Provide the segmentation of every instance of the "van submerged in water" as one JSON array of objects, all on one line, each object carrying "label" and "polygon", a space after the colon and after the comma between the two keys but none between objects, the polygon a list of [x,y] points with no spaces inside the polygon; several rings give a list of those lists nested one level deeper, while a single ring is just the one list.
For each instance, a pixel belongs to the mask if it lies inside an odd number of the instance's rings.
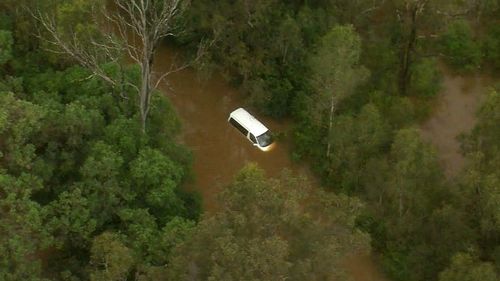
[{"label": "van submerged in water", "polygon": [[245,137],[262,151],[267,151],[271,148],[273,143],[273,139],[270,131],[259,121],[243,108],[239,108],[230,113],[228,120],[228,122],[241,132]]}]

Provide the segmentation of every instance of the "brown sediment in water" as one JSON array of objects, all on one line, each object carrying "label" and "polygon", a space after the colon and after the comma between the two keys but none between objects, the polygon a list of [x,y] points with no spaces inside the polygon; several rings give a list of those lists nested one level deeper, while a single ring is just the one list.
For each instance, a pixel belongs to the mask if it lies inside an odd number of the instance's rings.
[{"label": "brown sediment in water", "polygon": [[476,113],[484,99],[488,86],[492,84],[493,79],[484,75],[475,74],[466,76],[453,74],[444,64],[440,64],[440,68],[443,75],[442,88],[438,95],[438,103],[434,110],[432,116],[421,125],[420,129],[423,139],[431,143],[437,150],[440,163],[443,168],[447,178],[452,178],[458,174],[464,165],[464,158],[460,150],[460,142],[458,138],[461,134],[469,132],[474,126],[476,122]]},{"label": "brown sediment in water", "polygon": [[[204,204],[204,210],[210,213],[216,209],[216,196],[221,189],[229,184],[237,172],[246,164],[252,162],[256,163],[265,171],[267,176],[276,177],[285,167],[296,173],[308,173],[306,166],[291,161],[289,144],[283,141],[278,141],[272,150],[264,152],[256,148],[242,135],[227,122],[230,112],[240,107],[245,107],[270,129],[274,133],[288,133],[292,127],[290,121],[278,121],[258,114],[256,110],[246,106],[243,95],[230,86],[220,77],[215,76],[201,81],[194,70],[187,69],[171,74],[168,79],[168,89],[166,86],[162,89],[170,99],[182,121],[183,131],[180,140],[193,151],[194,159],[193,167],[195,178],[188,188],[193,189],[201,193]],[[170,69],[169,48],[159,49],[156,59],[156,69]]]},{"label": "brown sediment in water", "polygon": [[358,281],[387,281],[373,261],[371,256],[367,255],[359,254],[361,255],[356,255],[351,257],[346,260],[344,264],[348,274],[350,275],[353,280]]},{"label": "brown sediment in water", "polygon": [[[290,157],[291,146],[288,141],[278,141],[273,149],[268,152],[262,152],[256,148],[226,121],[230,112],[239,107],[245,107],[269,128],[273,133],[282,133],[290,135],[291,125],[290,121],[278,121],[258,114],[255,109],[248,107],[242,94],[230,86],[220,77],[215,76],[201,81],[194,70],[186,69],[172,74],[168,78],[168,88],[165,84],[161,89],[169,98],[175,107],[183,125],[181,141],[193,151],[194,157],[193,170],[196,178],[186,188],[199,192],[203,199],[203,209],[210,214],[217,210],[217,195],[224,187],[228,185],[239,170],[246,164],[250,162],[256,163],[265,171],[267,176],[276,177],[286,168],[299,175],[305,176],[313,186],[319,186],[317,179],[313,177],[306,164],[293,162]],[[353,256],[348,260],[347,267],[355,281],[378,281],[387,279],[364,279],[373,276],[382,276],[369,256]],[[169,70],[173,51],[165,46],[158,50],[155,60],[155,68],[158,72]]]}]

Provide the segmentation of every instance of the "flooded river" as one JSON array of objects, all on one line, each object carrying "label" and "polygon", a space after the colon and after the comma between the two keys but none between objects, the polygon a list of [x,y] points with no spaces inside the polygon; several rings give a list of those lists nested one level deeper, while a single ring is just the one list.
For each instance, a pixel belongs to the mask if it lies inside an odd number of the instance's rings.
[{"label": "flooded river", "polygon": [[[257,149],[226,121],[229,113],[239,107],[245,107],[267,126],[272,132],[286,134],[291,129],[291,123],[284,121],[278,121],[258,115],[256,111],[246,106],[243,95],[226,83],[222,77],[215,76],[205,80],[200,80],[196,73],[190,68],[170,75],[168,79],[169,89],[165,85],[162,90],[166,92],[181,119],[183,126],[181,141],[193,151],[194,157],[194,163],[193,167],[195,178],[188,188],[199,192],[203,198],[204,210],[210,213],[217,209],[216,196],[221,189],[229,184],[234,176],[246,163],[255,162],[266,172],[267,176],[277,176],[285,167],[297,174],[305,175],[312,184],[317,184],[306,165],[292,162],[290,158],[290,145],[279,140],[270,152],[263,152]],[[386,281],[370,257],[362,256],[356,256],[346,261],[346,268],[355,281]],[[155,68],[159,72],[170,69],[170,49],[164,48],[158,51]]]}]

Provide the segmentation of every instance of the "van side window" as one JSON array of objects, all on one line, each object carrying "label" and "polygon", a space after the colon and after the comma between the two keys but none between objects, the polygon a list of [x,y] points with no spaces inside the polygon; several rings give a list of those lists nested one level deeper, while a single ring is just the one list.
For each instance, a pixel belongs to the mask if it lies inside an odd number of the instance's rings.
[{"label": "van side window", "polygon": [[251,132],[249,135],[251,141],[255,144],[257,143],[257,141],[255,137]]},{"label": "van side window", "polygon": [[247,130],[235,120],[232,117],[229,122],[235,127],[242,133],[246,136],[248,132],[248,130]]}]

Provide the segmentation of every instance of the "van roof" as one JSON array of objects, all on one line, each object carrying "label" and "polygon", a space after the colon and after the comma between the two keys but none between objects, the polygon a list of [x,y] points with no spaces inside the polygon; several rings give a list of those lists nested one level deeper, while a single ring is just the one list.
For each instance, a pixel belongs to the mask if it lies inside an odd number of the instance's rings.
[{"label": "van roof", "polygon": [[233,118],[239,122],[251,132],[256,137],[261,135],[267,131],[268,131],[268,128],[267,128],[259,121],[255,118],[243,108],[239,108],[230,113],[230,118]]}]

